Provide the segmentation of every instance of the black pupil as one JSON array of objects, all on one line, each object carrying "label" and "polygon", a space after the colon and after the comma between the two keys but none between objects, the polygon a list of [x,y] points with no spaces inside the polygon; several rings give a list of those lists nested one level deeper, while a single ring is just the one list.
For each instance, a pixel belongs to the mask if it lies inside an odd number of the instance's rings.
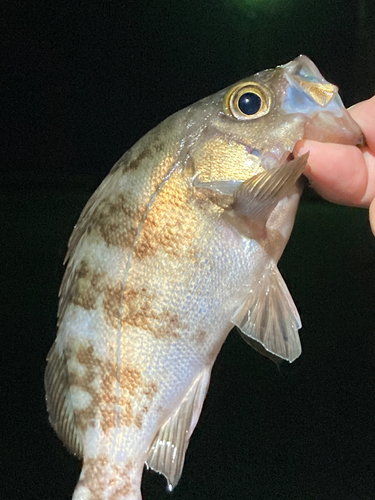
[{"label": "black pupil", "polygon": [[250,92],[246,93],[245,93],[239,98],[238,105],[238,106],[242,113],[246,115],[252,115],[258,112],[261,106],[261,99],[257,94]]}]

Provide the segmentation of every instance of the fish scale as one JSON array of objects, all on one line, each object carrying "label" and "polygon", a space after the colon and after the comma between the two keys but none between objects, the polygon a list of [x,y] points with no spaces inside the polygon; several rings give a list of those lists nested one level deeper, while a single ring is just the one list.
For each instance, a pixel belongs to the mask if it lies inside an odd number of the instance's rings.
[{"label": "fish scale", "polygon": [[176,486],[181,475],[189,439],[197,423],[208,388],[212,366],[225,339],[234,324],[238,326],[244,339],[267,355],[293,361],[301,352],[298,330],[301,326],[297,310],[276,265],[291,234],[301,190],[299,180],[309,155],[294,159],[291,153],[297,140],[307,137],[359,145],[363,139],[359,128],[344,108],[335,87],[324,80],[315,66],[306,56],[300,56],[290,63],[252,76],[171,116],[137,142],[117,163],[88,202],[71,236],[67,257],[67,267],[60,291],[58,334],[48,356],[45,381],[50,421],[65,445],[83,459],[82,471],[72,500],[141,500],[140,485],[144,464],[166,476],[170,490]]}]

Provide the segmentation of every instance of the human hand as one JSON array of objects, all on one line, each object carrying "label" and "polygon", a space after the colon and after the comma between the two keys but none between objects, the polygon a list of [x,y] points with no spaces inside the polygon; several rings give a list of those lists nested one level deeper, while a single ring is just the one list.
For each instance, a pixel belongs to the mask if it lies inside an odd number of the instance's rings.
[{"label": "human hand", "polygon": [[309,179],[314,189],[326,199],[336,203],[354,206],[370,207],[370,222],[372,230],[375,236],[375,96],[370,99],[359,103],[349,109],[350,114],[360,126],[367,140],[367,146],[359,148],[355,146],[344,145],[304,140],[298,141],[294,149],[294,155],[299,156],[310,151],[308,162],[304,173]]}]

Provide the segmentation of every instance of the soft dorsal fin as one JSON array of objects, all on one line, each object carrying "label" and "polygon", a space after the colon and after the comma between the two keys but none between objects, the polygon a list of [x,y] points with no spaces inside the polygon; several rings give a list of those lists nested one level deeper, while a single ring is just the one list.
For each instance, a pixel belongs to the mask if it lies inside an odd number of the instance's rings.
[{"label": "soft dorsal fin", "polygon": [[290,362],[294,361],[301,353],[301,346],[298,331],[301,326],[301,321],[296,307],[288,289],[274,261],[270,261],[262,277],[250,291],[241,305],[237,310],[231,320],[241,331],[245,335],[261,343],[266,350],[275,355]]},{"label": "soft dorsal fin", "polygon": [[184,463],[186,449],[187,449],[191,435],[198,421],[209,384],[211,370],[211,366],[206,368],[200,373],[176,410],[160,429],[154,440],[147,459],[146,465],[155,471],[161,473],[167,478],[168,484],[168,488],[171,490],[176,486],[181,476]]},{"label": "soft dorsal fin", "polygon": [[66,447],[73,453],[81,457],[83,454],[82,444],[77,431],[74,420],[74,412],[71,400],[69,385],[68,373],[65,359],[63,355],[59,355],[56,351],[56,343],[54,343],[47,357],[47,365],[45,375],[45,385],[47,405],[51,424]]}]

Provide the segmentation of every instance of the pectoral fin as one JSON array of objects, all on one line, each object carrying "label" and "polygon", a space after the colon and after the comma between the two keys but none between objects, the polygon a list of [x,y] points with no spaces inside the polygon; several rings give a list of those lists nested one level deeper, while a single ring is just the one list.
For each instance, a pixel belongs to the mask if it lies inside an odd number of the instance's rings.
[{"label": "pectoral fin", "polygon": [[275,168],[265,171],[250,178],[234,191],[233,195],[234,199],[233,204],[230,208],[231,215],[238,216],[265,226],[268,218],[273,210],[281,199],[287,195],[291,188],[298,180],[305,168],[309,153],[303,155],[290,161],[285,162],[280,168]]},{"label": "pectoral fin", "polygon": [[156,436],[147,458],[146,465],[157,472],[161,473],[167,478],[169,490],[172,490],[177,484],[181,476],[184,463],[185,453],[192,433],[198,421],[207,391],[210,379],[211,367],[207,367],[198,376],[177,409],[160,429]]},{"label": "pectoral fin", "polygon": [[218,193],[224,195],[229,196],[233,196],[233,193],[244,183],[241,181],[225,180],[208,182],[204,181],[200,181],[198,178],[194,180],[194,187],[200,189],[207,189]]},{"label": "pectoral fin", "polygon": [[301,353],[301,346],[298,331],[301,326],[301,321],[295,305],[287,287],[275,263],[271,261],[262,278],[253,288],[230,320],[239,327],[243,335],[260,342],[266,350],[275,355],[290,362],[294,361]]}]

